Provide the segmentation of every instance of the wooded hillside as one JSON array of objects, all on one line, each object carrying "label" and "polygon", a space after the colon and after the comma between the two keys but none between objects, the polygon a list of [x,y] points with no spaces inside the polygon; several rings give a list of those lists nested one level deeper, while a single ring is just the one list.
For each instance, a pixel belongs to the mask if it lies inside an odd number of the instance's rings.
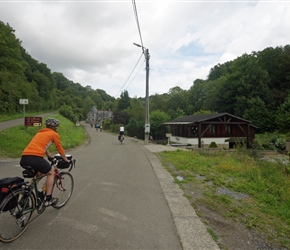
[{"label": "wooded hillside", "polygon": [[[163,122],[183,116],[201,112],[227,112],[248,120],[258,127],[260,132],[278,131],[283,132],[288,131],[290,124],[290,44],[283,47],[266,48],[262,51],[243,55],[232,61],[214,66],[210,71],[206,80],[196,79],[188,91],[177,86],[170,89],[167,93],[150,95],[150,117],[151,131],[154,138],[163,136],[166,131],[160,126]],[[114,113],[114,123],[126,123],[126,131],[131,135],[142,137],[144,133],[145,103],[144,98],[135,99],[129,97],[129,91],[124,90],[118,100],[111,96],[101,89],[94,90],[89,86],[83,87],[80,83],[75,83],[69,80],[60,72],[51,72],[47,65],[32,58],[25,50],[15,35],[12,27],[0,21],[0,114],[22,113],[22,107],[19,103],[19,99],[29,99],[28,111],[37,112],[52,110],[62,110],[66,117],[74,121],[85,119],[88,111],[95,105],[99,111],[111,109]]]}]

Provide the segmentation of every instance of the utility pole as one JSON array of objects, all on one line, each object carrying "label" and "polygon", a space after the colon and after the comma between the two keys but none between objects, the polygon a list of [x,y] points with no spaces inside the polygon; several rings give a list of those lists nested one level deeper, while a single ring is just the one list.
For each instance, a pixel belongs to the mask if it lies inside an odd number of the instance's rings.
[{"label": "utility pole", "polygon": [[149,143],[150,129],[150,125],[149,108],[149,61],[150,57],[149,54],[149,50],[147,49],[145,49],[146,68],[146,108],[145,125],[145,144],[148,145]]},{"label": "utility pole", "polygon": [[135,46],[143,48],[142,49],[145,57],[146,63],[146,101],[146,105],[145,110],[146,108],[145,119],[145,129],[144,142],[147,146],[149,143],[150,130],[150,126],[149,107],[149,58],[150,60],[149,50],[146,48],[138,44],[134,43],[133,43]]}]

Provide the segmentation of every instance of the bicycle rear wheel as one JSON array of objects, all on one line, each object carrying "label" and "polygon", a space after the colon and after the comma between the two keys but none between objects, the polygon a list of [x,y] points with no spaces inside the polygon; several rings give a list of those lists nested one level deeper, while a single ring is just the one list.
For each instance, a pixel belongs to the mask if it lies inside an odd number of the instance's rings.
[{"label": "bicycle rear wheel", "polygon": [[7,243],[11,242],[15,240],[23,234],[27,227],[33,213],[35,206],[35,198],[33,194],[26,191],[22,189],[17,190],[13,191],[13,195],[11,194],[6,197],[0,208],[0,241]]},{"label": "bicycle rear wheel", "polygon": [[57,204],[53,205],[54,208],[60,208],[64,206],[68,201],[70,198],[72,194],[74,186],[74,182],[73,178],[71,174],[67,172],[62,172],[60,173],[55,178],[53,188],[53,197],[58,198],[59,200]]}]

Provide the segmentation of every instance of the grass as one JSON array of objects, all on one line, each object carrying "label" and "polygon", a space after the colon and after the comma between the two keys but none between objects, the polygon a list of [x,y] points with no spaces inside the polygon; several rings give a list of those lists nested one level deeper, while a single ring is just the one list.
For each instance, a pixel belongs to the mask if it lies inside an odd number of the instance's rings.
[{"label": "grass", "polygon": [[[267,239],[274,244],[290,249],[290,174],[284,169],[289,169],[289,166],[284,164],[280,161],[272,162],[253,158],[244,151],[240,150],[230,153],[221,152],[215,155],[207,155],[192,151],[177,151],[159,152],[160,159],[165,167],[171,172],[173,176],[182,175],[185,179],[182,181],[175,180],[180,185],[181,189],[186,190],[189,186],[192,190],[198,189],[203,191],[203,197],[192,202],[194,207],[199,203],[215,211],[222,212],[224,216],[240,222],[249,227],[267,235]],[[218,189],[226,190],[235,194],[242,194],[243,198],[232,196],[227,193],[218,194]]]},{"label": "grass", "polygon": [[[21,157],[22,152],[27,145],[40,128],[36,127],[27,127],[27,130],[24,125],[20,125],[12,128],[0,131],[0,158],[17,158]],[[75,126],[75,124],[60,115],[56,114],[55,113],[54,117],[59,120],[60,124],[58,131],[60,136],[62,144],[65,149],[73,148],[83,144],[86,139],[86,134],[82,126]],[[54,144],[48,149],[53,153],[57,152]],[[45,121],[46,118],[42,119]]]},{"label": "grass", "polygon": [[[24,113],[20,114],[22,113],[18,113],[11,115],[12,114],[7,115],[9,114],[0,114],[0,122],[16,119],[21,118],[25,119],[24,118]],[[25,113],[25,114],[26,117],[30,116],[34,116],[40,113],[32,112],[34,113],[29,112],[27,113]]]}]

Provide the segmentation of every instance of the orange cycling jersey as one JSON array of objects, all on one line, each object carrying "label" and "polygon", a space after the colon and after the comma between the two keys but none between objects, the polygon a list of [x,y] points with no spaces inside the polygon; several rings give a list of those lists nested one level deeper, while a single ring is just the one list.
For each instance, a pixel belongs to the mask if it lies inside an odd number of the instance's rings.
[{"label": "orange cycling jersey", "polygon": [[39,130],[39,131],[24,150],[22,154],[23,155],[41,156],[42,158],[45,154],[46,150],[50,147],[52,143],[54,143],[58,151],[61,155],[65,153],[65,152],[61,144],[59,135],[54,130],[47,128],[46,128]]}]

